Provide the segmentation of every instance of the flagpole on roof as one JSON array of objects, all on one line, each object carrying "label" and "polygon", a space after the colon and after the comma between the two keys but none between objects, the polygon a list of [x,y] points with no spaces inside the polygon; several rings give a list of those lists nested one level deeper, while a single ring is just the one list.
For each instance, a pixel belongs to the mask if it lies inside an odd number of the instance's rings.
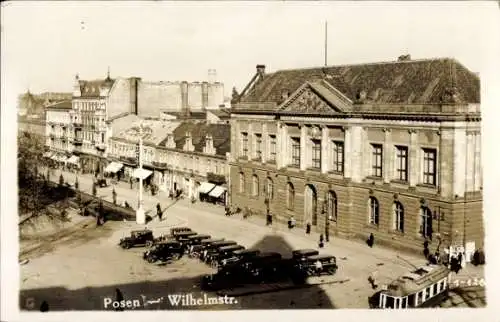
[{"label": "flagpole on roof", "polygon": [[324,43],[324,64],[325,68],[327,66],[327,62],[328,46],[327,42],[328,38],[327,34],[328,28],[327,24],[328,24],[326,20],[325,23],[325,29],[324,38],[325,36]]}]

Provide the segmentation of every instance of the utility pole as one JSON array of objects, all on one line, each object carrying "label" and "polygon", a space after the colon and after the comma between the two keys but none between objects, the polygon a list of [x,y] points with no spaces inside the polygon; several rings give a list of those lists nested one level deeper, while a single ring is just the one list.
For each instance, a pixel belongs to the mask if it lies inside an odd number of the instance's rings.
[{"label": "utility pole", "polygon": [[139,149],[138,153],[139,173],[139,187],[138,204],[138,208],[136,212],[136,223],[140,225],[144,225],[145,223],[145,213],[143,207],[143,181],[142,177],[143,163],[142,157],[143,151],[142,153],[143,147],[143,127],[142,122],[139,127]]}]

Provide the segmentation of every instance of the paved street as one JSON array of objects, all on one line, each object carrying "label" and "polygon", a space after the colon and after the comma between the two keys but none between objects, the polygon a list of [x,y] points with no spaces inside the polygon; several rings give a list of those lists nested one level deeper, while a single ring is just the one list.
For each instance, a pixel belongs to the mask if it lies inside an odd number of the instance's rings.
[{"label": "paved street", "polygon": [[[165,295],[166,293],[195,291],[199,276],[211,272],[209,268],[193,260],[185,259],[166,267],[147,264],[141,259],[142,249],[124,251],[116,247],[118,240],[132,229],[139,228],[134,222],[108,222],[102,229],[102,234],[94,239],[85,239],[78,243],[62,243],[49,254],[30,259],[29,263],[21,267],[21,290],[31,290],[23,292],[21,297],[31,296],[42,297],[59,295],[65,299],[54,305],[75,307],[81,296],[88,299],[83,309],[102,309],[102,297],[114,295],[114,288],[118,286],[130,298],[145,293],[152,297]],[[373,293],[367,280],[370,273],[376,272],[378,284],[383,284],[412,269],[412,265],[424,264],[424,259],[415,256],[399,255],[394,251],[376,246],[372,249],[362,243],[334,238],[326,246],[322,252],[337,256],[339,268],[334,280],[345,282],[319,285],[305,289],[244,296],[232,308],[265,308],[269,307],[284,308],[368,308],[367,297]],[[190,226],[195,231],[233,240],[249,248],[288,253],[293,249],[306,248],[317,248],[317,234],[308,236],[298,229],[291,231],[282,226],[265,227],[263,218],[253,218],[243,219],[241,215],[226,217],[222,207],[204,203],[191,204],[188,200],[181,200],[175,203],[167,198],[163,192],[156,196],[145,194],[145,210],[156,216],[155,206],[159,200],[167,216],[160,222],[156,217],[146,225],[157,234],[166,233],[171,226]],[[134,207],[137,203],[137,190],[131,190],[127,184],[119,184],[116,188],[118,203],[126,200]],[[469,265],[455,278],[466,279],[482,276],[482,269]],[[80,189],[90,193],[92,180],[90,176],[79,175]],[[98,189],[98,195],[111,201],[112,187]],[[466,300],[455,300],[455,305],[463,306],[484,305],[476,304],[470,298]],[[74,184],[75,174],[63,173],[67,182]],[[87,228],[93,234],[100,229],[91,225]],[[55,181],[59,179],[59,170],[50,178]],[[48,287],[58,287],[48,291]]]}]

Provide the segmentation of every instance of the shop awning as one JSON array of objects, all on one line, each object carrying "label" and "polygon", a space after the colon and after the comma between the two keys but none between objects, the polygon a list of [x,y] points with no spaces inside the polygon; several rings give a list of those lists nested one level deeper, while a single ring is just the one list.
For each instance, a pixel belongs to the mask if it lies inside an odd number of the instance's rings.
[{"label": "shop awning", "polygon": [[227,189],[224,187],[220,186],[216,186],[211,192],[210,190],[209,196],[216,198],[220,198],[226,191]]},{"label": "shop awning", "polygon": [[198,190],[199,193],[206,194],[210,192],[214,187],[215,189],[215,184],[214,184],[207,182],[202,182]]},{"label": "shop awning", "polygon": [[49,152],[45,152],[43,155],[43,157],[48,158],[50,158],[53,154],[53,152],[47,151]]},{"label": "shop awning", "polygon": [[110,162],[112,163],[108,164],[104,171],[104,172],[111,173],[115,173],[119,171],[123,166],[123,164],[122,163],[114,162]]},{"label": "shop awning", "polygon": [[145,179],[152,174],[152,171],[141,168],[136,168],[133,173],[133,177],[138,178],[142,178],[143,180]]},{"label": "shop awning", "polygon": [[78,164],[79,160],[79,157],[74,155],[72,155],[67,161],[68,163],[77,164]]},{"label": "shop awning", "polygon": [[58,158],[59,161],[62,162],[66,162],[68,158],[66,156],[62,155],[61,154]]}]

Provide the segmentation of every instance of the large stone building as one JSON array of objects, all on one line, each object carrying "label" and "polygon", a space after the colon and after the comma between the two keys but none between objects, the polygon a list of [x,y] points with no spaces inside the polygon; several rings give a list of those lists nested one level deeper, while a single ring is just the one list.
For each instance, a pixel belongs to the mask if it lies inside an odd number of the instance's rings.
[{"label": "large stone building", "polygon": [[185,81],[179,82],[151,82],[141,81],[138,85],[138,102],[139,107],[137,115],[149,117],[157,117],[163,112],[182,112],[187,114],[191,111],[198,111],[208,109],[217,109],[220,105],[224,104],[224,84],[217,82],[189,82]]},{"label": "large stone building", "polygon": [[408,57],[400,57],[398,61],[368,64],[287,70],[266,74],[264,65],[258,65],[256,74],[233,107],[231,125],[230,199],[233,206],[247,207],[263,214],[269,210],[275,220],[286,221],[293,215],[301,230],[308,222],[315,231],[353,238],[365,239],[373,232],[377,243],[421,251],[425,239],[435,246],[465,245],[468,252],[483,245],[480,88],[479,77],[454,59],[412,60]]},{"label": "large stone building", "polygon": [[[60,162],[64,162],[72,157],[73,146],[71,143],[73,139],[73,133],[71,130],[71,125],[70,112],[72,108],[71,100],[68,100],[51,105],[46,108],[46,121],[45,144],[48,149],[48,152],[45,156],[49,157],[55,161]],[[75,160],[76,156],[70,160]]]},{"label": "large stone building", "polygon": [[108,128],[109,120],[129,113],[133,113],[137,114],[137,84],[140,80],[136,78],[123,78],[111,79],[108,72],[106,79],[89,81],[81,80],[76,76],[74,87],[72,103],[72,110],[70,111],[71,129],[73,138],[71,143],[74,147],[74,152],[81,154],[81,165],[84,171],[94,172],[95,171],[102,173],[105,165],[106,153],[108,141]]}]

